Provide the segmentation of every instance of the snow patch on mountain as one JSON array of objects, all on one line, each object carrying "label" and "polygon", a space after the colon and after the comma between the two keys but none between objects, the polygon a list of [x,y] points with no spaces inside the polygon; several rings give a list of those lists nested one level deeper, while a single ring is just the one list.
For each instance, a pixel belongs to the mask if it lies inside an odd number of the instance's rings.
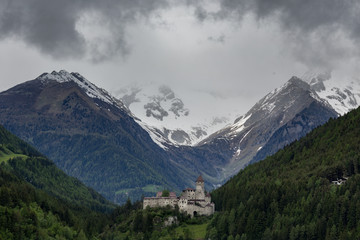
[{"label": "snow patch on mountain", "polygon": [[227,137],[231,136],[231,135],[239,133],[243,131],[245,127],[245,124],[247,121],[252,115],[253,114],[250,114],[246,116],[242,116],[238,119],[237,119],[230,129],[231,131]]},{"label": "snow patch on mountain", "polygon": [[302,77],[302,79],[310,84],[311,87],[317,94],[322,100],[326,100],[331,106],[339,115],[343,115],[351,110],[356,108],[360,106],[360,83],[359,79],[354,78],[344,78],[340,79],[336,76],[332,76],[331,72],[322,73],[306,72]]},{"label": "snow patch on mountain", "polygon": [[139,119],[135,119],[136,122],[144,129],[148,132],[152,140],[159,146],[165,150],[166,150],[169,148],[165,145],[166,141],[166,140],[161,133],[159,133],[157,129],[147,125],[147,124],[143,122]]}]

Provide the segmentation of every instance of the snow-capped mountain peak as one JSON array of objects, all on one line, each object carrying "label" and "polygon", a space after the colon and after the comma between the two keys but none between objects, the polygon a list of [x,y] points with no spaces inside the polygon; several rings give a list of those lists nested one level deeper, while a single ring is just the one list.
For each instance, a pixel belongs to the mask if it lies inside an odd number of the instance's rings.
[{"label": "snow-capped mountain peak", "polygon": [[54,71],[50,73],[44,73],[40,75],[37,79],[38,79],[44,82],[51,80],[59,82],[59,83],[72,82],[76,83],[89,97],[94,98],[115,106],[119,108],[124,110],[129,111],[122,102],[114,97],[104,89],[98,87],[89,81],[79,73],[73,73],[75,72],[70,73],[65,70],[61,70],[58,72]]}]

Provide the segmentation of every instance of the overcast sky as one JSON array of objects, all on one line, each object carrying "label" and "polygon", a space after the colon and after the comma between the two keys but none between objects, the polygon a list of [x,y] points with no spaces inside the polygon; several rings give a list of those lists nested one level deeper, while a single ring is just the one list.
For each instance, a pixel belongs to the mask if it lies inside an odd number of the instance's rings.
[{"label": "overcast sky", "polygon": [[307,71],[331,71],[339,80],[359,75],[360,39],[360,1],[354,0],[167,0],[0,0],[0,91],[5,90],[19,83],[35,78],[44,72],[58,71],[64,69],[70,72],[78,72],[100,87],[112,91],[133,82],[162,82],[174,87],[180,86],[186,89],[197,89],[223,96],[240,96],[242,108],[247,109],[268,92],[284,83],[293,75],[300,76]]}]

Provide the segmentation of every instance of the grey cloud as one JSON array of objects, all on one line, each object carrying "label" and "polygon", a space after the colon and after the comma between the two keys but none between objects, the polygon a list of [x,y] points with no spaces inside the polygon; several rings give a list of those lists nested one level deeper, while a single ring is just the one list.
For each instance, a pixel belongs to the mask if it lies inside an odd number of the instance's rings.
[{"label": "grey cloud", "polygon": [[[194,14],[200,22],[206,19],[215,20],[229,20],[241,22],[244,16],[249,13],[253,14],[257,20],[261,23],[266,20],[276,21],[279,25],[285,38],[285,46],[291,47],[294,55],[299,61],[309,65],[317,64],[321,67],[334,65],[335,59],[340,59],[344,57],[351,57],[360,58],[360,53],[356,49],[360,42],[360,1],[356,0],[220,0],[220,10],[215,12],[206,12],[202,9]],[[342,42],[338,42],[339,35],[350,41],[346,43]]]},{"label": "grey cloud", "polygon": [[23,40],[26,42],[55,57],[59,57],[67,55],[74,56],[78,54],[82,55],[84,51],[83,44],[84,39],[79,35],[75,29],[75,23],[77,15],[75,8],[71,8],[68,4],[65,4],[61,1],[49,1],[43,2],[34,0],[24,1],[14,1],[10,0],[2,3],[0,10],[0,34],[1,38],[12,37]]},{"label": "grey cloud", "polygon": [[[148,0],[144,1],[138,0],[104,0],[100,1],[94,0],[63,0],[59,1],[55,0],[2,0],[0,4],[0,39],[13,38],[23,41],[29,45],[35,47],[44,53],[56,58],[82,58],[87,55],[94,61],[101,61],[118,54],[126,55],[130,51],[126,38],[126,28],[127,24],[135,21],[140,18],[147,18],[155,11],[167,6],[166,0]],[[98,22],[110,31],[109,36],[101,38],[95,38],[89,43],[85,36],[78,31],[77,24],[80,18],[87,12],[96,12],[100,17]]]},{"label": "grey cloud", "polygon": [[202,22],[206,19],[208,18],[208,12],[201,6],[196,6],[194,13],[197,19]]},{"label": "grey cloud", "polygon": [[305,31],[312,31],[322,27],[335,26],[340,26],[353,33],[359,34],[358,24],[360,20],[357,15],[359,10],[360,4],[357,0],[270,0],[221,0],[221,10],[216,14],[223,17],[232,16],[236,15],[241,18],[246,13],[250,12],[254,13],[257,18],[261,20],[276,15],[280,17],[281,24],[285,29],[289,29]]},{"label": "grey cloud", "polygon": [[[360,57],[359,50],[354,51],[354,46],[359,46],[360,32],[360,19],[357,15],[360,11],[360,2],[356,0],[217,0],[220,4],[220,10],[215,12],[208,12],[205,7],[208,1],[194,0],[100,0],[0,0],[0,39],[13,38],[20,40],[55,58],[89,58],[96,62],[103,61],[119,55],[127,56],[131,49],[127,36],[127,26],[139,20],[147,19],[159,10],[175,5],[182,5],[194,7],[194,14],[199,21],[214,20],[232,20],[240,21],[248,13],[252,13],[260,22],[267,20],[278,21],[286,40],[285,47],[290,47],[295,57],[300,61],[310,65],[330,65],[335,63],[333,59],[348,57]],[[107,30],[107,34],[95,36],[90,39],[79,30],[77,25],[84,15],[94,13],[98,18],[96,24]],[[224,42],[225,38],[212,36],[207,39],[211,41]],[[350,44],[342,42],[338,44],[339,34],[349,40]]]},{"label": "grey cloud", "polygon": [[209,39],[207,40],[212,42],[224,44],[225,42],[225,35],[221,34],[223,35],[221,35],[217,37],[213,36],[209,36],[208,38]]}]

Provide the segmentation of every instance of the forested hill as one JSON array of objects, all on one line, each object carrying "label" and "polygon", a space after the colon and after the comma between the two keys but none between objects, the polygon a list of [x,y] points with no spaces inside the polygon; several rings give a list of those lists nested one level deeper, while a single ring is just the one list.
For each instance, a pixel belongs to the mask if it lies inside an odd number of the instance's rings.
[{"label": "forested hill", "polygon": [[[208,228],[208,236],[212,239],[222,239],[222,237],[231,235],[236,239],[360,239],[360,114],[360,109],[357,109],[335,120],[331,119],[323,126],[316,129],[300,140],[293,143],[277,153],[261,162],[249,166],[240,172],[223,186],[212,193],[213,199],[220,213],[215,216]],[[342,180],[345,182],[339,185],[332,181]]]},{"label": "forested hill", "polygon": [[86,186],[78,180],[65,174],[64,172],[57,168],[54,163],[42,155],[36,150],[28,144],[7,131],[4,127],[0,125],[0,156],[1,168],[9,170],[21,179],[25,180],[35,187],[41,189],[58,198],[87,207],[93,210],[103,212],[109,212],[115,208],[115,205],[111,203],[94,190]]},{"label": "forested hill", "polygon": [[61,238],[68,239],[81,238],[86,236],[97,235],[108,222],[108,216],[104,214],[110,211],[116,207],[99,194],[93,190],[87,187],[78,180],[68,176],[32,147],[16,137],[0,126],[0,239],[38,239]]}]

